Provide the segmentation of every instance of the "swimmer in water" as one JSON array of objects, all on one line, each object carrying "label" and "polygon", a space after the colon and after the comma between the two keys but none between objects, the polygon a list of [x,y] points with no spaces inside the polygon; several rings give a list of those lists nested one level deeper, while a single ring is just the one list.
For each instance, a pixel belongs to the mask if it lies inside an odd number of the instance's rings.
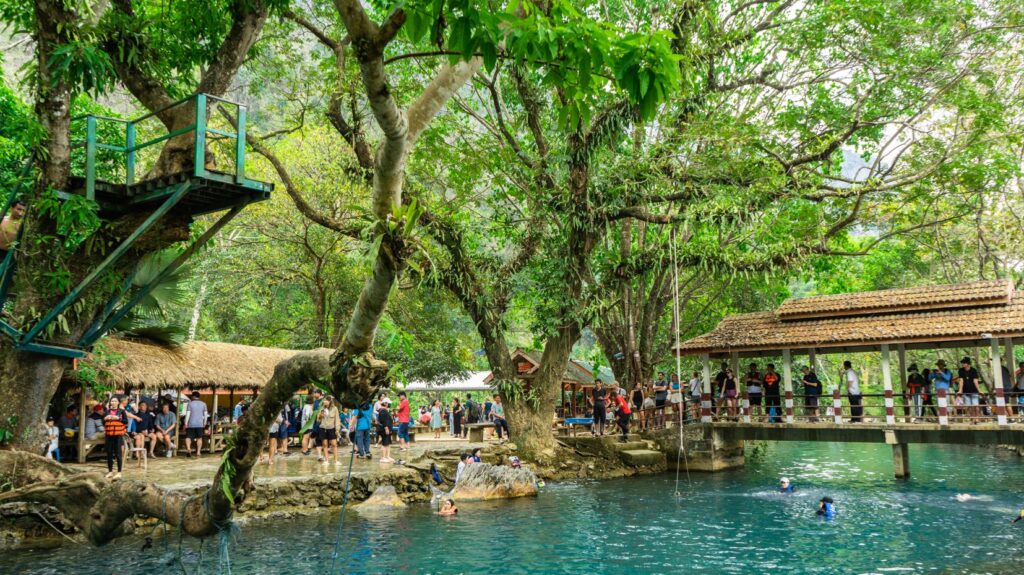
[{"label": "swimmer in water", "polygon": [[795,487],[791,483],[789,479],[785,477],[780,479],[780,484],[779,491],[782,493],[792,493],[795,491]]},{"label": "swimmer in water", "polygon": [[1017,517],[1011,520],[1011,524],[1015,524],[1019,521],[1024,520],[1024,509],[1022,509]]},{"label": "swimmer in water", "polygon": [[446,499],[443,504],[441,509],[436,514],[446,516],[454,515],[458,513],[458,509],[453,499]]},{"label": "swimmer in water", "polygon": [[837,514],[833,499],[825,495],[820,501],[819,508],[816,513],[820,516],[823,516],[827,519],[831,519]]},{"label": "swimmer in water", "polygon": [[975,499],[972,495],[964,493],[960,493],[956,494],[955,499],[959,502],[964,502],[969,501],[973,499]]}]

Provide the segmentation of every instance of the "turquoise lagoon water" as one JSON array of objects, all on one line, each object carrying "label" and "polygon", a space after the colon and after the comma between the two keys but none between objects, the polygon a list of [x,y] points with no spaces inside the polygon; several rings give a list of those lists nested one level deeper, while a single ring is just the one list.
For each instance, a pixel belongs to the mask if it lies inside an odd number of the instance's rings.
[{"label": "turquoise lagoon water", "polygon": [[[885,445],[771,444],[743,470],[713,475],[693,474],[689,484],[683,474],[678,498],[674,474],[595,482],[549,484],[536,499],[462,504],[458,517],[438,518],[426,504],[403,511],[365,517],[351,512],[345,523],[337,573],[493,574],[816,573],[890,574],[913,573],[1024,574],[1024,523],[1007,523],[1024,504],[1024,461],[1014,454],[993,449],[927,446],[910,448],[913,479],[901,482],[891,477],[891,450]],[[335,513],[243,527],[229,550],[233,574],[311,575],[329,573],[339,514]],[[174,574],[183,572],[175,559],[178,539],[173,531],[167,541],[159,534],[152,549],[142,552],[140,538],[126,538],[101,549],[69,545],[57,550],[3,553],[0,572],[39,575]],[[197,541],[185,541],[182,557],[187,573],[218,573],[217,541],[209,540],[201,547]],[[835,520],[825,521],[815,515],[816,502],[825,494],[835,498],[840,512]],[[784,496],[773,491],[779,476],[792,477],[798,492]],[[961,504],[953,496],[967,492],[978,498]]]}]

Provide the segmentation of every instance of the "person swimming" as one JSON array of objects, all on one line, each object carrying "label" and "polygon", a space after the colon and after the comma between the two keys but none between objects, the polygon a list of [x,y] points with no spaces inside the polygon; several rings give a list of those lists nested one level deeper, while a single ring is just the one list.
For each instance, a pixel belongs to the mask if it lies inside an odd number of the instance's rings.
[{"label": "person swimming", "polygon": [[455,504],[454,500],[449,498],[444,501],[441,508],[436,514],[446,516],[454,515],[458,513],[458,509]]},{"label": "person swimming", "polygon": [[820,501],[819,508],[816,513],[818,516],[823,516],[827,519],[832,519],[837,513],[837,512],[833,499],[825,495]]},{"label": "person swimming", "polygon": [[1015,518],[1011,520],[1011,524],[1015,524],[1019,521],[1024,520],[1024,509],[1021,509],[1019,515]]},{"label": "person swimming", "polygon": [[795,487],[791,483],[789,479],[785,477],[780,479],[780,484],[779,491],[782,493],[792,493],[795,491]]}]

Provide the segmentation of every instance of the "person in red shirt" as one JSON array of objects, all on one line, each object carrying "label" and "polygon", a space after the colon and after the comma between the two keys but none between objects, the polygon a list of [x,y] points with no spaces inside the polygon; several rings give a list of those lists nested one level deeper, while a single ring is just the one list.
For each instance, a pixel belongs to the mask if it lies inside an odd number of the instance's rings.
[{"label": "person in red shirt", "polygon": [[410,404],[405,392],[400,392],[399,395],[400,404],[397,412],[398,428],[399,449],[405,451],[409,449],[410,437],[409,438],[410,415]]},{"label": "person in red shirt", "polygon": [[628,441],[629,430],[631,415],[631,410],[626,399],[626,394],[624,389],[613,390],[614,396],[614,402],[616,406],[618,417],[617,422],[622,434],[620,441],[624,443]]}]

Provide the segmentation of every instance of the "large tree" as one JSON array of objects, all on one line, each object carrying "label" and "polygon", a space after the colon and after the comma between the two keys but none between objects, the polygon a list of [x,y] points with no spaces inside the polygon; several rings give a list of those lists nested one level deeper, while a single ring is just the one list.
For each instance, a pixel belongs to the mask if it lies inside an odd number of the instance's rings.
[{"label": "large tree", "polygon": [[[347,33],[344,44],[359,68],[363,94],[381,135],[368,168],[372,185],[370,213],[375,225],[375,261],[354,307],[344,335],[336,349],[301,354],[279,366],[235,435],[230,449],[203,498],[167,493],[151,483],[132,481],[107,481],[97,473],[78,472],[24,451],[0,451],[0,469],[11,487],[0,501],[38,501],[56,506],[96,544],[105,544],[123,532],[123,521],[136,514],[157,518],[178,526],[188,535],[207,536],[224,528],[236,505],[251,488],[251,471],[257,460],[269,426],[285,401],[311,381],[321,382],[345,405],[361,404],[386,382],[387,365],[373,356],[372,341],[389,296],[411,251],[410,232],[415,226],[417,210],[403,207],[402,194],[407,158],[416,141],[449,98],[481,64],[477,58],[442,64],[407,106],[400,105],[384,70],[384,52],[404,25],[407,15],[402,9],[392,11],[376,22],[358,0],[335,0],[336,15]],[[231,59],[240,63],[244,56],[238,55]],[[4,379],[4,387],[11,387],[10,379]]]}]

